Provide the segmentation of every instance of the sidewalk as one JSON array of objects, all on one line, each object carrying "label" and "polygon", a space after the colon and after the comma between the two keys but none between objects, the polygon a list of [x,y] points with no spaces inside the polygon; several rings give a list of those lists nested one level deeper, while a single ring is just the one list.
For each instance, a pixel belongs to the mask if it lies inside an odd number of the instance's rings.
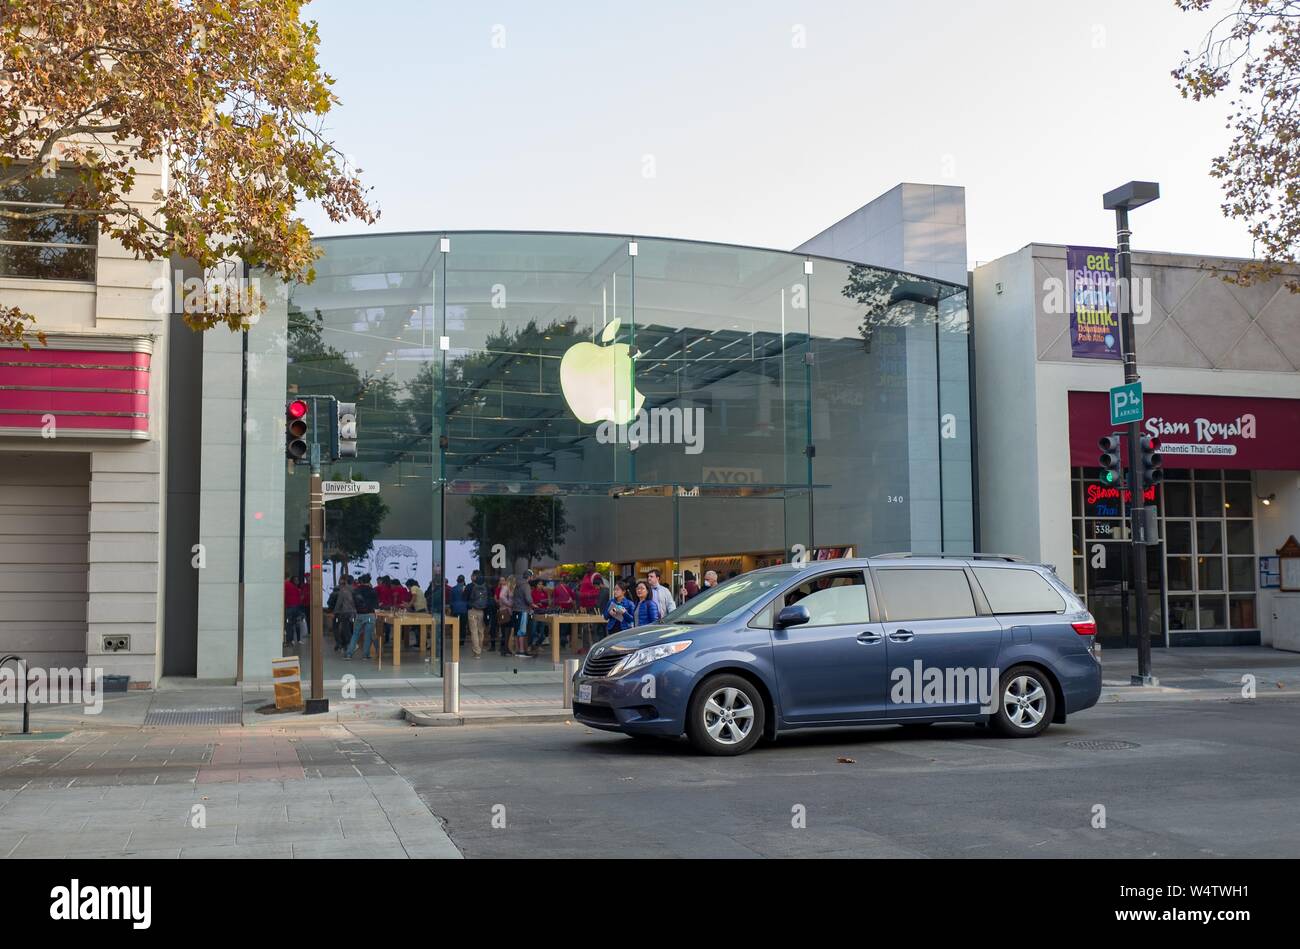
[{"label": "sidewalk", "polygon": [[1181,700],[1225,700],[1242,699],[1247,676],[1254,676],[1255,697],[1300,695],[1300,653],[1280,651],[1267,647],[1219,647],[1153,648],[1151,666],[1158,685],[1153,687],[1130,685],[1130,676],[1137,673],[1137,649],[1102,649],[1103,679],[1102,702]]},{"label": "sidewalk", "polygon": [[[356,679],[346,689],[341,679],[327,680],[325,692],[331,706],[327,713],[309,716],[296,712],[262,714],[256,709],[275,703],[272,684],[264,682],[235,685],[221,685],[182,679],[163,679],[157,690],[105,694],[101,712],[92,715],[79,705],[32,705],[31,712],[32,731],[67,731],[79,728],[138,728],[244,726],[251,729],[381,720],[403,720],[407,707],[424,716],[443,712],[443,678],[410,673],[407,677],[367,677],[367,664],[356,664]],[[547,668],[534,671],[463,673],[460,678],[461,715],[455,723],[478,722],[562,720],[568,716],[562,705],[563,672]],[[21,706],[0,705],[0,737],[21,731]],[[309,677],[305,677],[304,694],[310,690]]]}]

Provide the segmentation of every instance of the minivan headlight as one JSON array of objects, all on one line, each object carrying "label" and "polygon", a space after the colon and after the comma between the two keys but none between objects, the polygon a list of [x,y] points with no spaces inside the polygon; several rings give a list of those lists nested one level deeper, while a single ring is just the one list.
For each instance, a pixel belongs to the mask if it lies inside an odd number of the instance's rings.
[{"label": "minivan headlight", "polygon": [[678,654],[693,644],[691,640],[679,640],[672,642],[654,645],[640,649],[621,660],[609,673],[611,677],[624,674],[659,660]]}]

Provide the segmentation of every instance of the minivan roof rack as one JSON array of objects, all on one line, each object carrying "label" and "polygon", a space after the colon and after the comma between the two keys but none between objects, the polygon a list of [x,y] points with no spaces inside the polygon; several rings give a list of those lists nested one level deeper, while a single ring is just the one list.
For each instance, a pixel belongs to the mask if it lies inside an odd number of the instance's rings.
[{"label": "minivan roof rack", "polygon": [[882,554],[872,555],[867,559],[900,559],[923,558],[975,560],[1000,560],[1010,562],[1025,563],[1025,558],[1019,556],[994,553],[977,553],[969,554],[947,553],[891,552]]}]

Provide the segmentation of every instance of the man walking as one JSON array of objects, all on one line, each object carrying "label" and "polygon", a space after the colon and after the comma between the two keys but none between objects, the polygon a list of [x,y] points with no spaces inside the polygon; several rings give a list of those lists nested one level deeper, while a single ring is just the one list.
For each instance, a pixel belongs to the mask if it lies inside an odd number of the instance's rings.
[{"label": "man walking", "polygon": [[375,629],[375,612],[378,605],[378,598],[370,583],[370,575],[362,575],[359,583],[353,591],[353,598],[356,614],[353,634],[344,659],[351,660],[357,651],[358,641],[364,637],[364,657],[368,657],[370,652]]},{"label": "man walking", "polygon": [[473,659],[481,659],[483,644],[486,612],[492,601],[486,585],[482,581],[478,571],[473,571],[468,589],[468,621]]}]

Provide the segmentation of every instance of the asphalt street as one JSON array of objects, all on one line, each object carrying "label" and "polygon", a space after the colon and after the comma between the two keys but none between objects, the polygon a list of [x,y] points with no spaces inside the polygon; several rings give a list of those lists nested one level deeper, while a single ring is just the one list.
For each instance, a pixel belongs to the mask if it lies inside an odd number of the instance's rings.
[{"label": "asphalt street", "polygon": [[[359,723],[350,728],[413,786],[466,857],[544,856],[549,857],[823,856],[865,857],[1016,856],[1073,857],[1297,857],[1300,845],[1300,697],[1271,697],[1259,700],[1139,702],[1097,706],[1031,740],[1011,740],[968,725],[935,726],[919,736],[896,727],[792,735],[737,758],[701,757],[683,743],[645,743],[570,723],[397,730],[381,723]],[[1096,748],[1073,746],[1078,740],[1132,745]]]}]

